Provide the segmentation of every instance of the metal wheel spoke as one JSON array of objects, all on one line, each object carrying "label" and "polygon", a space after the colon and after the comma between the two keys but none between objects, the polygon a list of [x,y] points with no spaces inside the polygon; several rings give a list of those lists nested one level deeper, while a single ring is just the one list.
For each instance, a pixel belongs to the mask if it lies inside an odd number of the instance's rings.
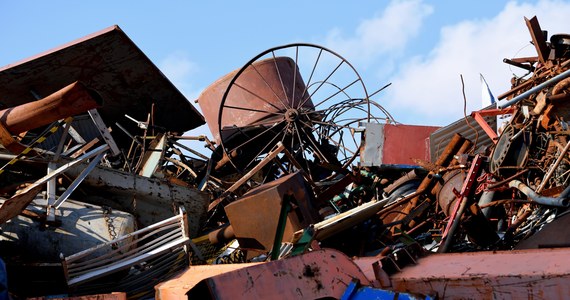
[{"label": "metal wheel spoke", "polygon": [[279,108],[270,102],[266,99],[265,99],[257,94],[244,87],[237,83],[235,83],[235,86],[240,88],[266,103],[278,110],[280,110],[280,108]]},{"label": "metal wheel spoke", "polygon": [[246,141],[243,143],[235,147],[229,151],[230,153],[234,151],[235,150],[239,149],[248,144],[254,141],[261,136],[272,130],[280,124],[282,124],[284,121],[276,123],[274,125],[270,127],[250,138]]},{"label": "metal wheel spoke", "polygon": [[[318,155],[320,159],[328,163],[331,163],[330,159],[325,156],[324,153],[322,153],[320,148],[316,143],[313,136],[312,135],[312,127],[301,121],[301,122],[304,126],[303,128],[301,125],[300,129],[300,133],[302,131],[304,135],[309,142],[312,149],[313,149],[314,153]],[[306,127],[311,131],[307,132],[304,127]]]},{"label": "metal wheel spoke", "polygon": [[[273,142],[279,137],[279,134],[277,134],[271,139],[269,143],[268,143],[264,146],[262,148],[257,154],[256,157],[258,157],[267,152],[267,150],[272,148],[274,144]],[[246,169],[251,166],[251,164],[256,160],[252,160],[246,165]],[[285,134],[284,132],[283,134]]]},{"label": "metal wheel spoke", "polygon": [[303,107],[304,103],[305,105],[306,103],[324,84],[324,82],[327,82],[330,77],[337,71],[344,62],[344,60],[342,60],[336,67],[323,81],[306,99],[304,99],[302,103],[299,107]]},{"label": "metal wheel spoke", "polygon": [[[301,94],[301,99],[303,99],[303,98],[307,92],[309,87],[312,85],[311,82],[313,76],[318,64],[320,60],[320,58],[323,52],[323,49],[321,48],[316,59],[311,71],[309,78],[307,82],[304,90],[302,96]],[[295,107],[298,108],[302,107],[302,104],[298,105]]]},{"label": "metal wheel spoke", "polygon": [[[370,101],[362,79],[351,64],[339,55],[325,48],[315,45],[299,43],[281,46],[266,50],[253,58],[237,72],[229,83],[221,101],[218,120],[220,141],[220,147],[233,166],[241,172],[252,168],[269,153],[270,149],[280,141],[294,158],[300,161],[294,164],[289,160],[277,157],[270,163],[270,170],[259,179],[267,181],[291,172],[299,167],[312,179],[327,181],[346,170],[358,156],[361,141],[360,136],[355,133],[360,121],[368,121],[372,118],[370,112],[371,102],[376,110],[387,115],[381,106]],[[241,125],[232,131],[222,131],[234,124],[234,117]],[[225,167],[224,172],[230,171]],[[235,94],[230,93],[233,88]],[[236,95],[235,101],[231,98]]]},{"label": "metal wheel spoke", "polygon": [[234,109],[238,110],[247,111],[251,111],[256,112],[265,113],[273,115],[283,115],[283,113],[278,113],[262,110],[251,108],[246,108],[234,106],[228,105],[224,105],[224,108]]},{"label": "metal wheel spoke", "polygon": [[297,123],[294,123],[295,128],[295,132],[299,140],[300,150],[301,148],[301,154],[303,158],[303,161],[306,167],[306,170],[308,175],[311,180],[313,180],[312,175],[310,171],[310,168],[309,161],[306,156],[306,152],[303,146],[302,140],[299,129],[297,125]]},{"label": "metal wheel spoke", "polygon": [[[266,79],[259,71],[255,65],[251,65],[252,67],[260,77],[263,81],[267,88],[269,88],[274,96],[278,99],[283,106],[283,109],[287,109],[290,108],[287,104],[274,90]],[[279,108],[273,105],[272,106],[279,110]]]},{"label": "metal wheel spoke", "polygon": [[345,90],[360,80],[358,79],[355,80],[347,85],[342,89],[333,94],[320,102],[313,106],[317,107],[327,101]]},{"label": "metal wheel spoke", "polygon": [[[288,95],[284,85],[283,79],[279,68],[277,64],[276,56],[274,51],[271,52],[273,59],[274,63],[277,73],[281,86],[283,93],[288,101],[289,101],[293,99],[289,99],[289,95]],[[285,107],[289,108],[292,106],[288,105]],[[294,70],[294,75],[296,72],[296,70]]]},{"label": "metal wheel spoke", "polygon": [[[355,154],[355,152],[350,151],[348,148],[336,141],[329,136],[325,134],[319,133],[317,132],[318,135],[324,138],[325,138],[330,141],[334,143],[333,144],[339,147],[341,147],[345,148],[350,152],[353,154]],[[305,124],[305,126],[306,126],[308,127],[309,126]]]}]

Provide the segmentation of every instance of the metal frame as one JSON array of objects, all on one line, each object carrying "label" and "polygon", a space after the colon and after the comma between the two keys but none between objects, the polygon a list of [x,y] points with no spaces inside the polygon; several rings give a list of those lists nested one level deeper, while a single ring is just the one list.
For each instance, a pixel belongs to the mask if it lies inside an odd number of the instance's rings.
[{"label": "metal frame", "polygon": [[[191,242],[188,234],[188,230],[186,213],[182,207],[177,215],[137,231],[64,258],[62,262],[68,286],[75,286],[112,274],[130,267],[157,257],[163,254],[185,246]],[[96,255],[102,250],[107,250],[106,254],[100,255]]]}]

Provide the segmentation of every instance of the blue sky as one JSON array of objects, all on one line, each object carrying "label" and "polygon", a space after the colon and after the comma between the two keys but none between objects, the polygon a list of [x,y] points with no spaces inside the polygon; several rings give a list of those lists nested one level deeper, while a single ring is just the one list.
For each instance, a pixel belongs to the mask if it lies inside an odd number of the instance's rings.
[{"label": "blue sky", "polygon": [[110,26],[117,24],[192,102],[205,87],[220,77],[240,67],[257,54],[269,48],[294,42],[304,42],[322,45],[342,55],[358,70],[369,91],[374,91],[388,83],[393,83],[390,87],[373,98],[390,112],[397,121],[408,124],[445,125],[463,116],[460,74],[464,77],[469,111],[480,108],[481,91],[479,73],[483,74],[494,94],[499,95],[509,89],[511,75],[520,73],[501,62],[503,58],[535,55],[523,17],[537,16],[543,29],[551,33],[570,33],[570,2],[549,0],[535,1],[453,1],[449,0],[355,1],[186,1],[18,1],[0,0],[0,66],[10,64]]}]

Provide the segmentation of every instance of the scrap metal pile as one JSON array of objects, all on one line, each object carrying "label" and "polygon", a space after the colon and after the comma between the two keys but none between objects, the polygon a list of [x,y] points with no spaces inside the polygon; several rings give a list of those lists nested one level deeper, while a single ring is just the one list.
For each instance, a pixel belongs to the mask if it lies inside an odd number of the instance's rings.
[{"label": "scrap metal pile", "polygon": [[[500,96],[499,109],[481,110],[445,128],[399,124],[373,97],[382,90],[369,94],[359,74],[347,60],[331,50],[312,44],[292,44],[268,49],[207,87],[197,99],[203,118],[116,26],[36,58],[0,70],[0,100],[7,107],[0,112],[0,136],[3,147],[0,189],[3,199],[0,208],[0,255],[8,266],[9,287],[15,298],[54,294],[89,295],[124,291],[129,298],[256,298],[271,297],[313,299],[387,295],[413,293],[420,298],[465,296],[471,293],[468,276],[451,287],[420,267],[446,252],[508,251],[503,261],[513,260],[518,250],[567,247],[570,239],[567,229],[569,200],[570,156],[570,107],[566,102],[570,94],[570,35],[556,34],[548,39],[535,18],[526,21],[538,56],[504,60],[529,72],[525,76],[512,78],[512,89]],[[522,288],[531,294],[551,292],[548,278],[529,285],[524,273],[506,287],[500,274],[487,280],[487,292],[478,286],[481,297]],[[483,116],[511,115],[498,135]],[[204,123],[204,119],[214,137],[182,135]],[[570,270],[556,269],[552,278],[568,281]],[[405,275],[414,263],[420,276]],[[467,121],[467,132],[453,132]],[[27,275],[33,269],[38,278]],[[462,261],[450,256],[446,261]]]}]

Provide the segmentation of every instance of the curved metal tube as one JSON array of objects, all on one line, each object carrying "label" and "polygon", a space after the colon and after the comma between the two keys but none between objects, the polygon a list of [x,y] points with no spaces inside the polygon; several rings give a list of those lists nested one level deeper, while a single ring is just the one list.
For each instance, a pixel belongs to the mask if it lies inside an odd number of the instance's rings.
[{"label": "curved metal tube", "polygon": [[566,189],[561,193],[559,197],[555,198],[551,197],[545,197],[538,194],[533,190],[522,182],[518,180],[513,180],[509,182],[509,187],[517,188],[520,191],[525,194],[528,198],[537,203],[545,205],[561,207],[570,207],[570,199],[568,199],[568,194],[570,194],[570,186],[566,187]]}]

